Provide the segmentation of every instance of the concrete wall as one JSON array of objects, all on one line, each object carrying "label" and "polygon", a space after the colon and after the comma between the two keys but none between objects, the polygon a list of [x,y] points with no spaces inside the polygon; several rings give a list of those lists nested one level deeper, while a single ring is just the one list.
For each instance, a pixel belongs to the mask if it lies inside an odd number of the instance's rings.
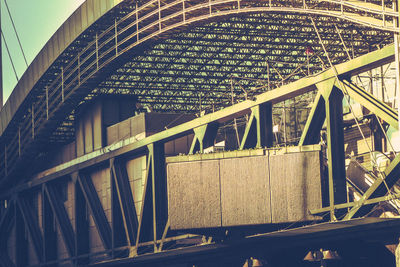
[{"label": "concrete wall", "polygon": [[239,157],[228,157],[228,153],[217,153],[209,156],[210,159],[198,160],[195,155],[190,161],[190,156],[174,157],[172,161],[167,159],[168,207],[171,229],[177,230],[182,229],[224,227],[244,225],[289,223],[294,222],[312,220],[316,218],[309,215],[308,210],[322,208],[320,151],[316,151],[281,154],[273,154],[267,151],[263,151],[264,155],[259,155]]}]

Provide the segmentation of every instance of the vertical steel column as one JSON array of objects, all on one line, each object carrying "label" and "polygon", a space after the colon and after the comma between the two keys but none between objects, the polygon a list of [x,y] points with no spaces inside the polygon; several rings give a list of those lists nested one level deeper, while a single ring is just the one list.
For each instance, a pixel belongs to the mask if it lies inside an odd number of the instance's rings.
[{"label": "vertical steel column", "polygon": [[112,241],[113,257],[116,257],[114,252],[116,248],[124,246],[129,245],[128,240],[129,237],[127,236],[126,231],[121,204],[119,200],[118,191],[118,185],[114,176],[114,161],[113,158],[110,162],[110,176],[111,182],[110,180],[111,188],[111,213],[112,219],[111,223],[112,237]]},{"label": "vertical steel column", "polygon": [[259,105],[258,117],[257,132],[258,139],[257,144],[258,147],[272,147],[273,145],[273,139],[274,137],[273,132],[272,111],[272,103],[268,102],[263,104]]},{"label": "vertical steel column", "polygon": [[347,200],[346,181],[344,143],[343,118],[343,94],[337,87],[333,87],[332,91],[325,99],[326,118],[327,130],[327,152],[328,162],[329,184],[329,199],[331,220],[335,220],[336,216],[333,208],[334,204],[338,204],[345,203]]},{"label": "vertical steel column", "polygon": [[124,235],[126,235],[126,239],[129,246],[135,246],[136,237],[138,226],[137,215],[134,202],[133,195],[130,185],[129,179],[124,162],[116,162],[113,158],[110,162],[112,184],[114,184],[116,191],[120,209],[122,212],[123,226],[122,230],[125,230]]},{"label": "vertical steel column", "polygon": [[272,127],[273,129],[272,120],[272,104],[268,102],[257,106],[252,108],[252,112],[248,121],[242,141],[240,145],[240,150],[244,149],[258,147],[256,148],[267,147],[271,147],[273,144],[273,136]]},{"label": "vertical steel column", "polygon": [[167,191],[165,171],[165,164],[164,143],[154,143],[148,146],[149,152],[152,156],[151,165],[151,174],[153,205],[153,230],[154,240],[160,239],[162,237],[163,231],[167,221],[168,216],[167,209]]},{"label": "vertical steel column", "polygon": [[148,150],[147,167],[146,178],[142,200],[142,204],[139,224],[138,227],[138,233],[136,239],[136,246],[143,241],[152,241],[155,253],[158,251],[157,240],[161,239],[165,228],[167,224],[168,213],[167,200],[167,191],[165,171],[165,164],[164,143],[152,143],[147,146]]}]

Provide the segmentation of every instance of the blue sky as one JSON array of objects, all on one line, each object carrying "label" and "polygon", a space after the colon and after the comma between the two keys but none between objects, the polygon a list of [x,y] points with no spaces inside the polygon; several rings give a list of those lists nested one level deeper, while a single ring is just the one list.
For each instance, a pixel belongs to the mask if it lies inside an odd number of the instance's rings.
[{"label": "blue sky", "polygon": [[[6,0],[13,18],[16,27],[29,65],[33,59],[53,34],[61,25],[85,0]],[[15,35],[13,31],[11,22],[7,12],[4,0],[0,0],[1,6],[1,26],[10,50],[11,55],[17,71],[19,79],[26,70],[26,66]],[[9,57],[6,51],[4,43],[2,52],[3,64],[3,73],[4,103],[17,83],[14,72],[10,63]]]}]

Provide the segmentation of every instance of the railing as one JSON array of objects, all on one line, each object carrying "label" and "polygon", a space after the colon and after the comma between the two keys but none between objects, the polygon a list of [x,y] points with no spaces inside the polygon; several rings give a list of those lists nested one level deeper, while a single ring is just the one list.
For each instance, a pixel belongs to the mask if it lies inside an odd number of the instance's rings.
[{"label": "railing", "polygon": [[120,20],[115,20],[106,30],[96,35],[94,39],[65,66],[60,69],[56,78],[45,88],[41,88],[42,95],[37,96],[30,108],[20,120],[20,127],[8,131],[13,133],[11,140],[5,145],[0,166],[2,176],[7,176],[15,165],[19,157],[25,153],[24,148],[34,140],[48,124],[65,101],[83,84],[90,80],[97,73],[115,59],[129,51],[133,48],[157,36],[161,36],[174,29],[184,27],[192,23],[212,18],[243,13],[270,12],[291,12],[322,15],[340,18],[386,31],[399,32],[393,21],[398,18],[398,13],[385,6],[383,1],[381,6],[371,3],[359,1],[350,2],[341,0],[318,1],[312,0],[288,1],[203,0],[193,4],[193,0],[189,5],[187,0],[166,1],[153,0],[139,6]]}]

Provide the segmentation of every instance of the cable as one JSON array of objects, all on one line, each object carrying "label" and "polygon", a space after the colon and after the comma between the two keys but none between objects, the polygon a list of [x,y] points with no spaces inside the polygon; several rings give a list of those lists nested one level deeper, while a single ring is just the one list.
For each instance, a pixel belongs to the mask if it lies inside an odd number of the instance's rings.
[{"label": "cable", "polygon": [[21,44],[18,33],[17,32],[13,19],[11,14],[6,0],[4,0],[9,16],[12,23],[13,28],[17,38],[18,42],[20,48],[25,62],[27,67],[28,67],[28,65],[26,57]]},{"label": "cable", "polygon": [[9,50],[6,40],[2,31],[1,30],[1,35],[4,41],[6,48],[11,64],[14,71],[14,73],[16,77],[17,81],[19,81],[19,80],[14,64]]},{"label": "cable", "polygon": [[[349,99],[347,99],[347,95],[350,98],[346,88],[341,84],[343,83],[339,80],[338,73],[338,72],[336,68],[333,64],[322,41],[322,39],[319,33],[314,20],[311,15],[309,16],[314,28],[320,43],[324,51],[329,63],[331,67],[334,71],[335,73],[336,79],[338,83],[346,97],[344,97],[344,98],[349,106],[349,108],[353,116],[357,126],[368,149],[371,157],[371,159],[375,165],[376,166],[378,166],[377,162],[373,156],[372,151],[359,124],[359,123],[351,106],[350,103]],[[392,197],[392,193],[385,180],[386,179],[386,175],[377,168],[377,170],[379,173],[381,177],[380,178],[384,184],[389,195]],[[399,208],[397,206],[398,212],[400,212]]]}]

